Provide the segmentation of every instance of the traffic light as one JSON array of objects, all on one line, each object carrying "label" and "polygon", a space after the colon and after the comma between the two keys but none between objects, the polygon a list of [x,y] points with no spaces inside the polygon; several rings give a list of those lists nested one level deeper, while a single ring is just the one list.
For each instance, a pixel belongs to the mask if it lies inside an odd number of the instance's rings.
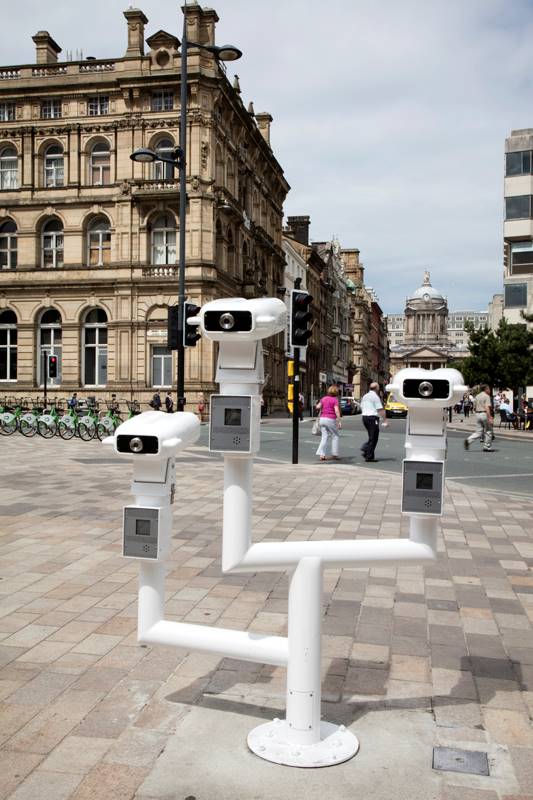
[{"label": "traffic light", "polygon": [[299,290],[292,290],[290,301],[290,319],[289,342],[292,347],[306,347],[311,333],[311,328],[309,324],[312,319],[312,313],[308,310],[313,298],[308,292]]},{"label": "traffic light", "polygon": [[177,350],[179,345],[180,326],[179,325],[179,305],[168,307],[168,320],[167,343],[168,350]]},{"label": "traffic light", "polygon": [[184,314],[183,341],[184,347],[192,347],[196,346],[197,340],[201,338],[201,335],[198,331],[198,324],[191,324],[187,321],[191,318],[196,316],[200,312],[201,308],[193,303],[186,302],[184,305]]},{"label": "traffic light", "polygon": [[48,361],[48,372],[50,378],[56,378],[58,374],[58,357],[54,355],[50,355]]}]

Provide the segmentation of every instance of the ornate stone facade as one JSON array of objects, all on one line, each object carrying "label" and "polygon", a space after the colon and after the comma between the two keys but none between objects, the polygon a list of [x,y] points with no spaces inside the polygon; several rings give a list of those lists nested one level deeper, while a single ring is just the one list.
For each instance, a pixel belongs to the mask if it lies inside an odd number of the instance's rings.
[{"label": "ornate stone facade", "polygon": [[[41,394],[41,357],[43,350],[60,356],[60,376],[53,387],[59,396],[76,390],[104,398],[114,391],[121,397],[147,400],[156,387],[175,387],[175,355],[166,351],[166,307],[177,302],[178,278],[177,252],[179,195],[178,177],[171,165],[134,163],[129,156],[135,148],[146,147],[170,154],[179,143],[179,39],[161,30],[147,40],[149,51],[144,50],[145,15],[136,8],[126,11],[128,41],[124,58],[57,62],[59,47],[46,31],[36,35],[36,65],[0,67],[0,336],[0,393],[16,395]],[[281,244],[282,206],[289,187],[269,144],[271,117],[245,109],[238,88],[234,88],[213,56],[190,45],[188,67],[188,108],[186,288],[190,300],[201,304],[216,297],[276,295],[276,288],[283,285],[284,258]],[[186,353],[186,389],[189,403],[214,391],[214,349],[210,342],[204,341]],[[269,408],[285,407],[285,391],[283,333],[265,343]],[[186,8],[189,40],[214,45],[217,13],[194,4]]]}]

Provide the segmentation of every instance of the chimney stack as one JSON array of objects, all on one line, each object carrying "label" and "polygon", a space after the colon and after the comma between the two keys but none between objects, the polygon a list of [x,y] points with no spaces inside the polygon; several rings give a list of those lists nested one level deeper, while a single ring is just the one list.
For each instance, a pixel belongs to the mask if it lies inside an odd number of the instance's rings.
[{"label": "chimney stack", "polygon": [[220,20],[215,10],[210,8],[203,8],[196,2],[189,2],[186,6],[182,6],[182,11],[186,15],[187,27],[187,38],[192,42],[196,42],[206,45],[215,45],[215,39],[216,23]]},{"label": "chimney stack", "polygon": [[128,35],[128,46],[125,55],[127,57],[137,57],[144,56],[144,26],[148,23],[148,19],[140,9],[130,8],[123,13],[127,21]]},{"label": "chimney stack", "polygon": [[57,63],[58,58],[57,57],[61,51],[61,47],[56,43],[47,31],[40,31],[32,37],[32,39],[36,45],[36,64],[52,64]]},{"label": "chimney stack", "polygon": [[255,117],[258,127],[261,134],[270,147],[270,126],[274,118],[267,112],[256,113]]},{"label": "chimney stack", "polygon": [[360,251],[356,248],[352,249],[341,249],[341,256],[344,262],[344,269],[346,277],[352,280],[357,285],[362,285],[364,282],[364,269],[363,264],[359,261]]},{"label": "chimney stack", "polygon": [[309,247],[309,238],[310,216],[306,216],[289,216],[287,219],[287,223],[293,233],[295,239],[300,243]]}]

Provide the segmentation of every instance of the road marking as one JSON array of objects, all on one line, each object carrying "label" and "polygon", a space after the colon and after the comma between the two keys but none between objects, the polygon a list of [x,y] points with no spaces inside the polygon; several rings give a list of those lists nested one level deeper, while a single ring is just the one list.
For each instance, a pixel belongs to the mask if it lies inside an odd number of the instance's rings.
[{"label": "road marking", "polygon": [[475,475],[468,475],[460,476],[462,475],[452,476],[448,475],[446,479],[454,480],[459,479],[497,479],[508,478],[533,477],[533,473],[507,473],[509,474]]}]

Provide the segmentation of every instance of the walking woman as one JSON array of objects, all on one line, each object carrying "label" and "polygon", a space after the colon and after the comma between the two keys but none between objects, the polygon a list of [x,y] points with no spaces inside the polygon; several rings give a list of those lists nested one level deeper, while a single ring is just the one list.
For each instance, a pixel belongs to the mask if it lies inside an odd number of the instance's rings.
[{"label": "walking woman", "polygon": [[339,438],[338,431],[341,427],[341,415],[338,397],[338,389],[336,385],[333,385],[328,388],[327,393],[317,404],[316,408],[320,411],[319,422],[321,434],[321,440],[316,454],[322,462],[328,460],[327,452],[331,444],[331,458],[334,460],[339,460],[338,452],[339,448]]}]

